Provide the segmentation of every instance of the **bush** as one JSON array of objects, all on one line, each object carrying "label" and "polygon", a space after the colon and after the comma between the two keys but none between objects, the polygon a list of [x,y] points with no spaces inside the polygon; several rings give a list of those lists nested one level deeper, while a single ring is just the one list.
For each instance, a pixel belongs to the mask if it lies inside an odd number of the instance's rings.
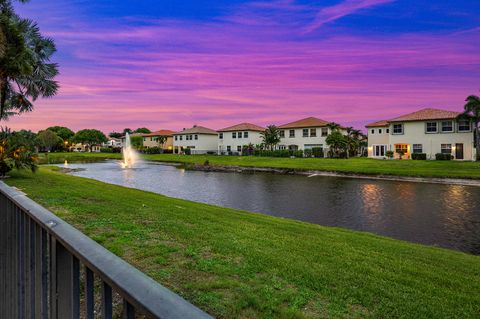
[{"label": "bush", "polygon": [[146,148],[144,151],[145,154],[162,154],[164,151],[161,147],[155,146],[154,147]]},{"label": "bush", "polygon": [[386,157],[391,158],[395,157],[394,156],[394,152],[391,150],[385,152]]},{"label": "bush", "polygon": [[214,155],[218,153],[214,151],[207,151],[206,154],[210,155]]},{"label": "bush", "polygon": [[324,156],[324,152],[322,147],[313,147],[312,150],[313,156],[316,158],[323,158]]},{"label": "bush", "polygon": [[105,148],[100,148],[100,152],[103,153],[112,153],[114,152],[112,148],[104,147]]},{"label": "bush", "polygon": [[184,149],[185,156],[186,155],[191,155],[191,149],[189,148],[188,148]]},{"label": "bush", "polygon": [[300,158],[304,156],[304,151],[302,150],[296,150],[298,151],[293,151],[292,156],[296,157],[300,157]]},{"label": "bush", "polygon": [[427,158],[427,154],[425,153],[412,153],[411,156],[412,160],[426,160]]},{"label": "bush", "polygon": [[452,160],[453,158],[454,157],[450,154],[439,153],[435,154],[435,156],[436,160]]},{"label": "bush", "polygon": [[308,158],[313,156],[313,152],[312,149],[305,149],[304,152],[304,156]]}]

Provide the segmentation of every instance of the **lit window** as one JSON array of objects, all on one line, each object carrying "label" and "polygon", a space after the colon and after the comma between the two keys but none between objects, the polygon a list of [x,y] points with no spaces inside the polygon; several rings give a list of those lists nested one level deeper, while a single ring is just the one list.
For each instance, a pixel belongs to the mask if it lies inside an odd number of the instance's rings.
[{"label": "lit window", "polygon": [[441,144],[441,153],[446,154],[451,154],[452,152],[452,144]]},{"label": "lit window", "polygon": [[289,130],[289,136],[290,138],[294,138],[295,136],[295,130]]},{"label": "lit window", "polygon": [[302,136],[304,137],[308,137],[308,129],[303,129],[303,133]]},{"label": "lit window", "polygon": [[316,130],[317,129],[313,128],[311,129],[310,130],[310,136],[312,137],[316,137]]},{"label": "lit window", "polygon": [[412,149],[413,147],[413,153],[423,153],[423,148],[422,144],[413,144]]},{"label": "lit window", "polygon": [[470,122],[469,120],[459,120],[458,123],[458,131],[461,132],[469,132],[471,131],[471,127]]},{"label": "lit window", "polygon": [[453,121],[442,121],[441,124],[441,128],[442,132],[453,132]]},{"label": "lit window", "polygon": [[437,122],[427,122],[426,125],[426,132],[429,133],[437,133],[438,131],[437,126]]},{"label": "lit window", "polygon": [[403,124],[394,124],[393,127],[393,134],[403,134]]}]

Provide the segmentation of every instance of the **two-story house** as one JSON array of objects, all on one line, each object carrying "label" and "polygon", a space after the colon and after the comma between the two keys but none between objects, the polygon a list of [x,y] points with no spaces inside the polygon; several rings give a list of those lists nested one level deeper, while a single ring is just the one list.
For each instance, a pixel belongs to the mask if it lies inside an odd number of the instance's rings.
[{"label": "two-story house", "polygon": [[251,144],[254,146],[262,143],[262,134],[265,130],[265,128],[254,124],[248,123],[243,123],[221,129],[218,132],[218,154],[242,154],[242,148]]},{"label": "two-story house", "polygon": [[[326,151],[328,148],[326,141],[327,136],[331,133],[331,129],[328,126],[330,122],[314,117],[310,117],[282,125],[279,126],[281,140],[278,146],[279,149],[301,150],[310,149],[314,147],[318,147],[322,148]],[[346,134],[345,128],[340,127],[340,131],[344,134]]]},{"label": "two-story house", "polygon": [[201,126],[194,125],[193,127],[188,129],[184,129],[179,132],[173,133],[173,145],[174,153],[179,154],[183,153],[187,148],[190,149],[191,154],[217,153],[218,145],[218,132],[209,128]]},{"label": "two-story house", "polygon": [[154,147],[160,147],[165,150],[172,150],[173,148],[173,134],[176,132],[169,130],[161,130],[157,131],[142,135],[143,139],[143,146],[147,148]]},{"label": "two-story house", "polygon": [[403,158],[411,158],[411,153],[425,153],[428,159],[435,159],[435,154],[440,153],[451,154],[455,159],[462,160],[474,160],[475,156],[473,127],[472,122],[468,120],[458,120],[457,118],[460,112],[456,112],[438,109],[426,108],[415,112],[407,114],[388,120],[372,123],[367,125],[368,133],[368,156],[384,158],[387,150],[393,151],[395,158],[399,158],[400,153],[404,153]]}]

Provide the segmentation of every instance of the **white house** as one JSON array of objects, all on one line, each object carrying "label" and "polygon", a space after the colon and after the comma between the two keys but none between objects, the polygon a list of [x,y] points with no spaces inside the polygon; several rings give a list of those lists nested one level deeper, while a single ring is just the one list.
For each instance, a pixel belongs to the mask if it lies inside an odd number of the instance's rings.
[{"label": "white house", "polygon": [[254,124],[248,123],[243,123],[225,128],[218,131],[218,154],[226,154],[237,153],[241,154],[243,146],[248,146],[249,144],[256,145],[262,143],[262,137],[261,133],[265,131],[265,128]]},{"label": "white house", "polygon": [[[313,117],[310,117],[282,125],[279,126],[281,140],[278,146],[279,149],[301,150],[310,149],[314,147],[318,147],[323,148],[325,152],[328,148],[326,141],[327,136],[331,133],[331,129],[328,128],[328,124],[331,123],[321,119]],[[346,135],[345,129],[341,126],[340,131]]]},{"label": "white house", "polygon": [[218,145],[218,135],[217,131],[201,126],[194,125],[192,128],[182,130],[173,134],[173,147],[174,153],[179,154],[183,153],[186,148],[190,149],[191,154],[204,154],[208,152],[217,153]]},{"label": "white house", "polygon": [[122,140],[123,139],[119,138],[108,137],[108,141],[102,144],[103,147],[120,148],[122,147]]},{"label": "white house", "polygon": [[401,158],[411,158],[412,153],[425,153],[428,159],[435,159],[435,154],[440,153],[445,153],[453,155],[454,159],[461,160],[475,160],[475,155],[473,125],[471,121],[467,120],[457,120],[458,112],[430,108],[426,108],[421,110],[388,120],[380,121],[366,125],[368,132],[368,156],[376,158],[384,158],[386,151],[390,150],[394,152],[395,159],[399,157],[399,151],[406,154]]}]

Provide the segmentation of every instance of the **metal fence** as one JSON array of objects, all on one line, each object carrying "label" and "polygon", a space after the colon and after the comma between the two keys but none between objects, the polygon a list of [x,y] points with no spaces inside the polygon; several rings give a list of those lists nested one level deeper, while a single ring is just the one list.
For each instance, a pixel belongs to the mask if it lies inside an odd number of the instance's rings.
[{"label": "metal fence", "polygon": [[121,309],[116,313],[124,318],[135,318],[140,316],[148,318],[211,318],[211,317],[113,254],[38,204],[26,197],[23,193],[0,182],[0,318],[10,319],[37,318],[45,319],[92,318],[113,318],[115,309],[113,293],[120,298]]}]

